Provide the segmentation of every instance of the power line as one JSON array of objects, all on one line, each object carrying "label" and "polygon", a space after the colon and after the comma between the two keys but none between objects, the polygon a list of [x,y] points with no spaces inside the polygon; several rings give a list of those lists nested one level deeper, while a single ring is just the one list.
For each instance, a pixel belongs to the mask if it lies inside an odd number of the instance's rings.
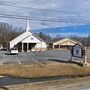
[{"label": "power line", "polygon": [[55,12],[59,12],[61,11],[47,9],[41,9],[28,7],[16,5],[6,4],[0,4],[0,5],[5,6],[7,6],[19,8],[32,9],[40,10],[51,11]]},{"label": "power line", "polygon": [[90,20],[87,21],[83,20],[75,20],[77,21],[73,20],[69,20],[61,19],[47,18],[43,18],[29,17],[23,16],[19,15],[21,16],[17,15],[13,15],[5,14],[0,14],[0,17],[3,18],[17,19],[21,19],[26,20],[28,17],[28,20],[41,21],[52,22],[56,23],[58,22],[62,23],[60,22],[69,23],[81,23],[90,24]]},{"label": "power line", "polygon": [[48,19],[43,19],[32,17],[31,18],[24,16],[12,15],[4,14],[0,14],[0,17],[5,18],[9,18],[18,19],[22,19],[26,20],[28,18],[30,20],[43,21],[44,21],[57,22],[59,22],[59,20],[50,19],[46,18]]},{"label": "power line", "polygon": [[[5,6],[13,7],[26,9],[37,10],[47,11],[59,13],[63,13],[66,14],[64,13],[73,14],[82,14],[80,13],[75,13],[68,11],[69,12],[65,11],[61,11],[57,10],[46,9],[34,8],[22,6],[9,4],[4,4],[0,3],[0,5]],[[85,13],[84,12],[84,14],[85,14]],[[89,12],[89,14],[90,14],[90,13]]]},{"label": "power line", "polygon": [[12,15],[0,14],[0,17],[5,18],[20,19],[26,20],[28,18],[28,20],[43,21],[54,22],[62,22],[60,20],[50,19],[46,18],[48,19],[42,19],[33,17],[29,18],[30,17],[20,16]]}]

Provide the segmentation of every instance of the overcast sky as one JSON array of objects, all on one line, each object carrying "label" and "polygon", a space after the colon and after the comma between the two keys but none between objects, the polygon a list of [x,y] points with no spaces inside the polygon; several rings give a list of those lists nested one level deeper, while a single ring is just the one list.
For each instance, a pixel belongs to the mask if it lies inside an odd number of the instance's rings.
[{"label": "overcast sky", "polygon": [[[30,20],[30,26],[32,31],[35,32],[39,32],[40,30],[48,34],[55,36],[56,34],[60,35],[64,36],[63,35],[67,36],[68,35],[75,35],[88,36],[86,35],[90,33],[90,15],[90,0],[0,0],[0,14],[17,15],[22,16],[29,17],[37,19],[51,20],[50,21],[46,21]],[[0,22],[5,22],[10,23],[10,24],[18,27],[22,27],[25,28],[25,20],[14,19],[0,18]],[[12,7],[14,6],[22,6],[20,7]],[[22,7],[29,7],[27,8],[20,8]],[[11,6],[6,6],[9,5]],[[55,21],[52,21],[53,20]]]}]

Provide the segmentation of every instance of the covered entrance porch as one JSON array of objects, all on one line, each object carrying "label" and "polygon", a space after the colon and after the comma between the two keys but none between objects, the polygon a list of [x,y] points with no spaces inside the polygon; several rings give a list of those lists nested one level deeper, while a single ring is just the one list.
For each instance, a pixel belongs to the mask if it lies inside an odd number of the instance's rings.
[{"label": "covered entrance porch", "polygon": [[36,43],[23,43],[21,42],[17,44],[17,47],[20,52],[26,52],[35,51],[36,49],[35,50]]}]

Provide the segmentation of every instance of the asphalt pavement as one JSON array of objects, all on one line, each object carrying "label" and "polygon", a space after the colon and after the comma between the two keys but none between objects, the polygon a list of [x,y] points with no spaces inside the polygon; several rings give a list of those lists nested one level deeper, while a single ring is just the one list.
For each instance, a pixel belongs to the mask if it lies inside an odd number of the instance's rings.
[{"label": "asphalt pavement", "polygon": [[[16,55],[12,55],[7,51],[0,51],[0,65],[5,64],[19,64],[28,63],[34,61],[38,62],[36,61],[41,62],[51,60],[52,60],[56,61],[54,60],[59,61],[61,60],[66,61],[71,59],[71,54],[69,50],[63,50],[65,51],[61,50],[57,51],[49,50],[50,51],[38,52],[20,52]],[[87,59],[90,60],[90,49],[88,49],[87,52]],[[78,61],[82,61],[82,58],[73,58]]]}]

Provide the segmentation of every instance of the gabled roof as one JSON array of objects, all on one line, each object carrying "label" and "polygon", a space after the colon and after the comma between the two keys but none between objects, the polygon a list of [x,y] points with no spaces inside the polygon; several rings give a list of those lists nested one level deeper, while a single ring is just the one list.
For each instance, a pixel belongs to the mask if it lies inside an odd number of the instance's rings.
[{"label": "gabled roof", "polygon": [[14,42],[15,45],[23,40],[31,35],[32,35],[37,38],[37,39],[46,43],[46,42],[35,34],[34,34],[30,31],[25,31],[25,32],[21,34],[12,40],[11,39],[10,43],[13,42]]},{"label": "gabled roof", "polygon": [[16,42],[14,41],[19,42],[33,33],[30,33],[32,32],[26,31],[24,32],[9,42]]},{"label": "gabled roof", "polygon": [[44,42],[47,43],[47,42],[35,34],[32,35],[34,36],[39,40]]},{"label": "gabled roof", "polygon": [[59,40],[53,43],[53,45],[57,45],[63,43],[67,41],[71,41],[69,42],[76,44],[77,43],[81,45],[82,44],[78,41],[72,39],[66,38]]}]

